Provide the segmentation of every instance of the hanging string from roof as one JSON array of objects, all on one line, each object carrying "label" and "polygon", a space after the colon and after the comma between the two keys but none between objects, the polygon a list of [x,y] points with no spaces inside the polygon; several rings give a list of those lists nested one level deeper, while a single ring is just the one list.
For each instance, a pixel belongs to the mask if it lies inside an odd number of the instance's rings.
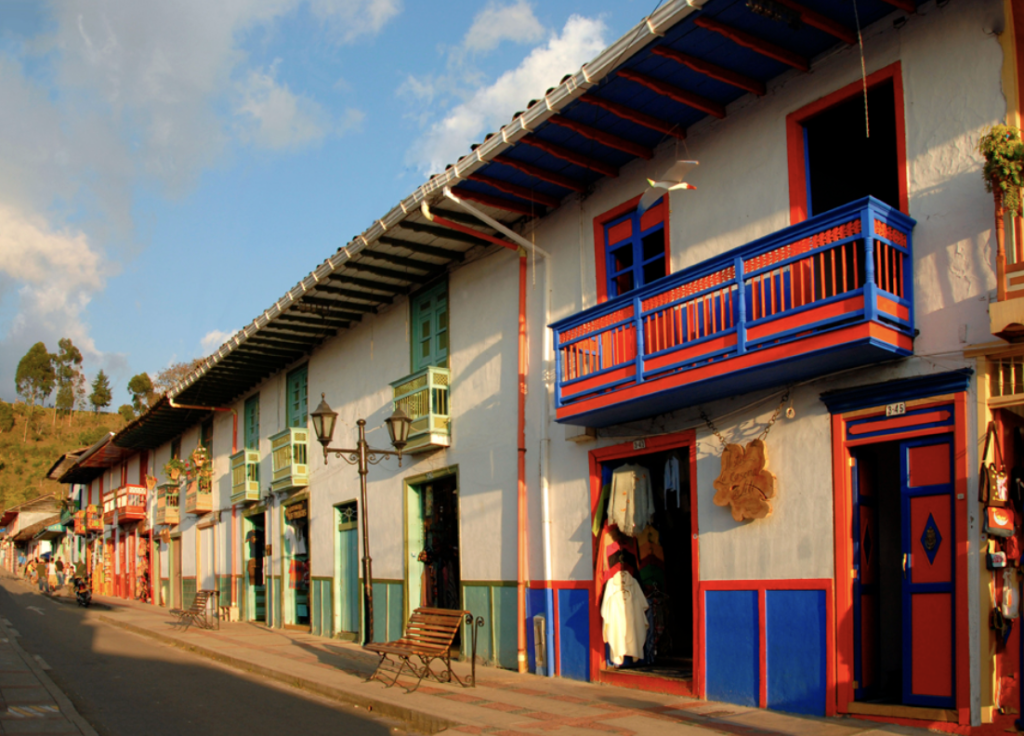
[{"label": "hanging string from roof", "polygon": [[857,3],[857,0],[853,0],[853,5],[859,46],[861,67],[865,114],[865,130],[866,138],[870,138],[868,91],[866,77],[866,69],[863,40]]}]

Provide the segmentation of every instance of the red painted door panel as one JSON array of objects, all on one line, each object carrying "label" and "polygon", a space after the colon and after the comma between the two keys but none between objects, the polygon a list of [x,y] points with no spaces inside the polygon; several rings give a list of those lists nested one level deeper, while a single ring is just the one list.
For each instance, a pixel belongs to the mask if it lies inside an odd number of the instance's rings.
[{"label": "red painted door panel", "polygon": [[953,514],[953,483],[951,438],[912,439],[901,444],[901,473],[902,547],[904,563],[902,586],[903,610],[903,702],[909,705],[954,708],[954,570],[955,552]]}]

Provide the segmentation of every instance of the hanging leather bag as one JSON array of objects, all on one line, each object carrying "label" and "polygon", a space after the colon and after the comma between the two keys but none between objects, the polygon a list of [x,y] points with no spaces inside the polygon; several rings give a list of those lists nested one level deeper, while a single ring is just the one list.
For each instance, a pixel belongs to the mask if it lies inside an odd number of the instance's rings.
[{"label": "hanging leather bag", "polygon": [[986,511],[984,531],[991,536],[1000,537],[1012,537],[1015,529],[1014,522],[1014,511],[1010,508],[1004,508],[989,506]]}]

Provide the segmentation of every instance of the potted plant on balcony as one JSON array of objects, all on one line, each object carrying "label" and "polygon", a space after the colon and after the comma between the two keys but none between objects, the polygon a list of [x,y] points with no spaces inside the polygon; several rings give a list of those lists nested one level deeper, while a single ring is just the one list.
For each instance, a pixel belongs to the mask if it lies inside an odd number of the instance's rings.
[{"label": "potted plant on balcony", "polygon": [[213,468],[211,460],[207,456],[205,447],[199,445],[193,451],[190,456],[187,466],[187,476],[190,484],[195,483],[195,487],[198,493],[210,493],[212,490],[212,484]]},{"label": "potted plant on balcony", "polygon": [[185,462],[177,458],[172,457],[164,466],[164,474],[170,481],[175,482],[179,479],[182,473],[186,471],[187,467]]},{"label": "potted plant on balcony", "polygon": [[1021,130],[1011,126],[995,125],[979,140],[978,149],[985,159],[983,174],[987,191],[993,193],[995,210],[997,293],[998,300],[1003,301],[1006,295],[1005,270],[1006,266],[1004,217],[1006,213],[1021,214],[1021,190],[1024,185],[1024,144],[1021,139]]}]

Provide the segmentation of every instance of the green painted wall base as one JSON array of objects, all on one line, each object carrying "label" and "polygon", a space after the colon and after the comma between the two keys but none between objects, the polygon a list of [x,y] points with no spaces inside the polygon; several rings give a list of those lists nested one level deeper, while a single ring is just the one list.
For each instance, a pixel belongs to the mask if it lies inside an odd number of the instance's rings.
[{"label": "green painted wall base", "polygon": [[[483,617],[485,624],[478,630],[477,651],[478,658],[504,668],[518,669],[518,653],[516,623],[517,609],[516,584],[512,582],[463,582],[463,607],[477,617]],[[468,660],[471,645],[464,627],[464,639],[462,643],[462,656]]]},{"label": "green painted wall base", "polygon": [[311,633],[318,636],[333,637],[333,580],[329,578],[311,578],[311,587],[310,603],[311,615]]}]

